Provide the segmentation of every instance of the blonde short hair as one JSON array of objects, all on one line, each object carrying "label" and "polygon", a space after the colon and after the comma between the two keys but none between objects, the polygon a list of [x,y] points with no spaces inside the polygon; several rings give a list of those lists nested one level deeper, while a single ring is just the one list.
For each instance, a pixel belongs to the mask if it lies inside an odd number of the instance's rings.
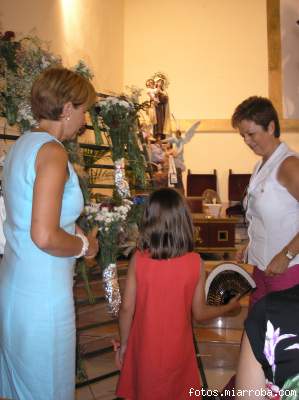
[{"label": "blonde short hair", "polygon": [[38,120],[44,119],[55,120],[59,120],[63,111],[63,107],[67,102],[71,102],[75,108],[84,104],[85,104],[88,109],[96,100],[96,93],[94,88],[90,82],[85,78],[77,73],[62,67],[52,67],[43,71],[34,82],[31,92],[31,106],[34,117]]}]

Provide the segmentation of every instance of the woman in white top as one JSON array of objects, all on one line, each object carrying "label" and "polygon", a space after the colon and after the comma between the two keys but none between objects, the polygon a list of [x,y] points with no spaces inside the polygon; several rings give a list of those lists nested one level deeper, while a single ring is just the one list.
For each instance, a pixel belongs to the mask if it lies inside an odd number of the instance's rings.
[{"label": "woman in white top", "polygon": [[280,126],[276,110],[269,99],[255,96],[247,99],[238,105],[232,117],[232,126],[238,129],[245,142],[261,159],[255,167],[249,184],[244,202],[246,217],[249,223],[248,233],[249,237],[249,242],[247,247],[236,256],[238,261],[244,260],[255,266],[253,274],[257,287],[251,298],[252,304],[265,295],[270,292],[289,288],[299,283],[299,167],[299,155],[290,149],[285,143],[280,141]]}]

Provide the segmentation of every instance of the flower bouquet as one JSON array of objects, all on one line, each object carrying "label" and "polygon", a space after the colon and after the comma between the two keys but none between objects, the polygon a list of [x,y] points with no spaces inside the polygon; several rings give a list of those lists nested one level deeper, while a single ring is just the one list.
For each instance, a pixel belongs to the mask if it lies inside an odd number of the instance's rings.
[{"label": "flower bouquet", "polygon": [[32,84],[35,79],[44,69],[54,65],[61,64],[61,59],[49,52],[47,48],[41,40],[35,36],[29,36],[16,40],[14,32],[7,32],[3,35],[0,35],[0,59],[1,63],[0,76],[2,83],[0,93],[0,115],[6,118],[9,125],[19,124],[21,131],[24,131],[37,124],[33,117],[29,101]]},{"label": "flower bouquet", "polygon": [[88,225],[91,227],[96,225],[100,229],[98,234],[100,245],[100,262],[102,269],[104,291],[110,313],[117,316],[119,309],[121,299],[118,281],[116,262],[119,247],[118,244],[119,235],[123,230],[126,224],[128,214],[131,208],[132,204],[131,200],[124,199],[121,205],[115,205],[111,203],[93,203],[85,207],[85,213]]},{"label": "flower bouquet", "polygon": [[98,103],[98,114],[102,119],[108,129],[112,144],[112,158],[115,165],[115,184],[117,193],[122,198],[130,197],[130,191],[128,183],[125,176],[124,165],[125,157],[130,161],[130,166],[137,181],[141,186],[145,186],[145,168],[144,161],[139,148],[136,135],[137,129],[137,109],[134,103],[129,100],[124,96],[120,97],[108,97]]},{"label": "flower bouquet", "polygon": [[[9,125],[18,124],[22,133],[37,125],[32,113],[30,103],[30,93],[32,85],[37,76],[44,70],[53,66],[62,66],[62,61],[60,57],[50,52],[48,44],[33,34],[17,39],[15,33],[11,31],[7,31],[3,35],[0,31],[0,116],[5,117]],[[88,66],[80,59],[77,64],[71,69],[89,80],[93,79],[93,75]],[[94,106],[89,111],[92,122],[94,126],[96,144],[102,144],[100,131],[95,113]]]}]

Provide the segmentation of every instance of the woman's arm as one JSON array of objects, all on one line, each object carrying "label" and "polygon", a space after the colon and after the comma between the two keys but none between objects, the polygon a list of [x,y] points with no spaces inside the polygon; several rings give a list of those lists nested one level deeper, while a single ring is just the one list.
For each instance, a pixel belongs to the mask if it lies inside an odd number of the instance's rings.
[{"label": "woman's arm", "polygon": [[236,386],[235,390],[236,398],[242,400],[263,399],[266,397],[264,396],[258,396],[259,393],[262,394],[261,388],[265,390],[265,377],[262,368],[260,364],[256,359],[253,352],[246,332],[245,331],[242,339],[241,348],[236,378]]},{"label": "woman's arm", "polygon": [[299,201],[299,158],[294,156],[290,156],[283,161],[280,166],[278,171],[277,178],[280,183],[284,186],[293,197]]},{"label": "woman's arm", "polygon": [[194,319],[199,322],[206,320],[215,318],[221,316],[226,313],[233,310],[240,308],[239,300],[238,296],[234,297],[228,304],[217,306],[206,305],[205,294],[205,271],[203,262],[201,262],[200,272],[200,276],[195,291],[192,304],[192,311]]},{"label": "woman's arm", "polygon": [[[74,235],[69,234],[60,227],[60,219],[63,193],[65,184],[68,178],[68,157],[66,152],[60,144],[54,142],[50,142],[42,146],[37,155],[35,166],[36,172],[36,177],[33,190],[32,219],[31,222],[31,237],[34,243],[42,250],[52,255],[62,257],[70,257],[80,254],[83,244],[81,239]],[[96,255],[98,248],[97,240],[90,235],[88,238],[89,242],[89,248],[86,256],[92,256]]]},{"label": "woman's arm", "polygon": [[[277,176],[278,181],[280,182],[297,201],[299,201],[299,158],[292,156],[284,160],[279,169]],[[286,255],[287,251],[289,251],[295,255],[299,253],[299,233],[297,233],[293,239],[273,258],[267,267],[265,273],[270,276],[274,276],[283,273],[288,267],[290,260]]]},{"label": "woman's arm", "polygon": [[136,286],[135,263],[135,256],[134,254],[129,263],[127,276],[126,280],[126,284],[119,313],[119,322],[120,342],[119,357],[119,364],[122,365],[123,360],[127,345],[127,343],[130,331],[135,310],[136,298]]}]

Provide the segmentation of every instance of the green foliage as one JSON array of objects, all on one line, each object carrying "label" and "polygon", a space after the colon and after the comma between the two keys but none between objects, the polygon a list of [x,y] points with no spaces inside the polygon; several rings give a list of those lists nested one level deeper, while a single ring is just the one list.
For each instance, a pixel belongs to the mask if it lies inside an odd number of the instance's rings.
[{"label": "green foliage", "polygon": [[95,106],[92,106],[89,111],[89,113],[94,131],[95,137],[95,144],[100,145],[104,144],[103,143],[101,128],[100,129],[98,118],[96,111]]},{"label": "green foliage", "polygon": [[15,36],[14,32],[10,31],[6,31],[2,36],[0,33],[0,59],[6,60],[5,61],[7,69],[17,73],[18,65],[16,62],[16,54],[20,47],[20,43],[15,41],[14,40]]},{"label": "green foliage", "polygon": [[107,155],[110,151],[109,149],[105,149],[101,150],[96,149],[84,148],[82,151],[83,158],[85,169],[87,169],[89,168],[99,160],[107,156]]},{"label": "green foliage", "polygon": [[83,194],[84,199],[84,203],[87,204],[90,202],[90,192],[88,186],[88,175],[85,170],[84,163],[80,146],[76,139],[74,140],[64,142],[64,145],[68,153],[70,162],[71,162],[77,174],[79,179],[79,183]]},{"label": "green foliage", "polygon": [[[285,394],[282,395],[281,400],[299,400],[299,374],[289,379],[285,382],[283,387],[282,390]],[[294,394],[290,394],[292,390],[293,393],[294,391]]]},{"label": "green foliage", "polygon": [[138,118],[137,114],[139,110],[139,105],[131,102],[123,96],[119,98],[115,97],[109,97],[99,102],[98,106],[99,110],[98,112],[104,123],[107,127],[108,132],[112,145],[112,158],[114,162],[122,158],[127,159],[133,174],[135,181],[135,183],[141,187],[145,187],[145,164],[137,140],[137,134]]},{"label": "green foliage", "polygon": [[94,304],[95,302],[95,298],[90,287],[88,276],[88,267],[85,263],[84,260],[79,260],[76,265],[76,269],[80,274],[83,280],[85,285],[85,289],[87,293],[88,299],[90,304]]},{"label": "green foliage", "polygon": [[36,36],[28,36],[17,40],[13,32],[7,32],[0,38],[0,115],[6,118],[10,125],[18,124],[22,132],[36,126],[36,122],[32,116],[30,104],[30,93],[32,85],[37,76],[46,68],[55,65],[61,64],[61,58],[49,53],[46,43],[42,41]]}]

